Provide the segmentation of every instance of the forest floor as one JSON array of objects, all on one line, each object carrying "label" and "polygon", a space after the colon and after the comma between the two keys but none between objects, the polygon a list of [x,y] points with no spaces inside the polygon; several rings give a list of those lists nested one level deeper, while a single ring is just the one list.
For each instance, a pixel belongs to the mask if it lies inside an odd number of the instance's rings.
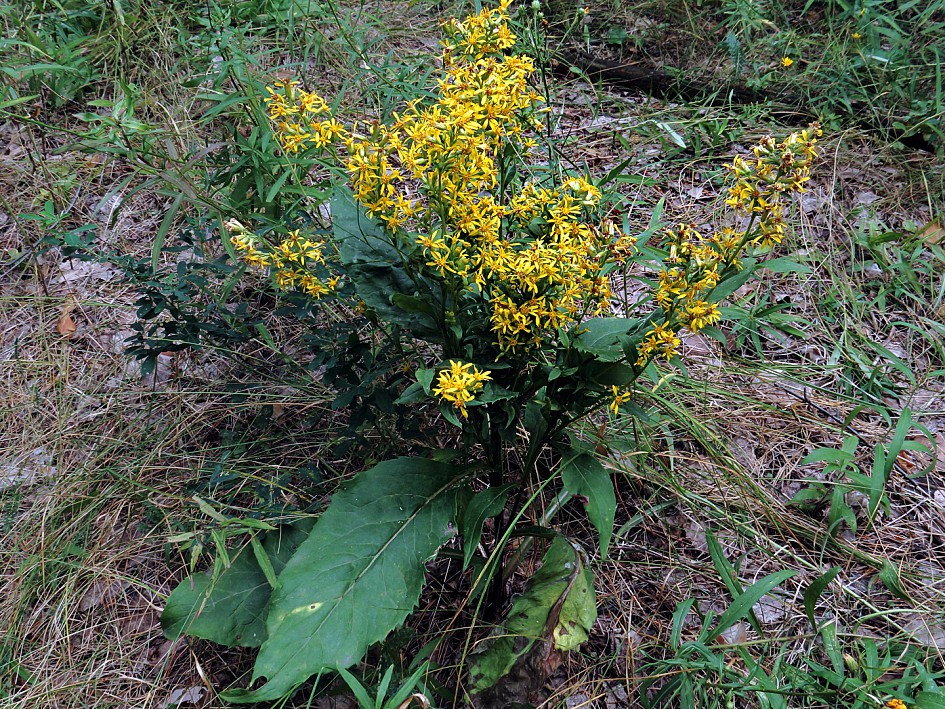
[{"label": "forest floor", "polygon": [[[94,22],[34,2],[32,14],[6,13],[7,35],[38,46],[22,29],[39,20],[88,35],[85,44],[52,46],[55,31],[43,36],[49,64],[76,70],[24,70],[42,63],[8,42],[2,50],[20,63],[8,83],[29,100],[0,104],[0,553],[0,707],[219,707],[219,691],[246,683],[254,655],[195,640],[167,640],[158,621],[168,593],[204,558],[180,546],[188,533],[208,542],[213,523],[197,503],[208,499],[232,516],[314,505],[347,475],[403,446],[387,421],[360,427],[348,448],[345,413],[332,410],[334,391],[305,367],[305,326],[275,314],[274,299],[243,283],[232,288],[261,325],[230,345],[161,353],[151,373],[124,353],[148,279],[132,272],[131,262],[160,266],[151,290],[171,299],[178,263],[201,261],[180,235],[205,228],[200,199],[234,198],[213,157],[253,135],[247,107],[226,101],[251,83],[304,73],[308,83],[365,117],[399,104],[364,67],[401,81],[430,70],[441,18],[464,13],[463,7],[391,2],[295,13],[289,27],[269,3],[213,3],[169,28],[160,19],[179,5],[131,9],[121,22],[107,12]],[[808,190],[794,202],[793,229],[772,264],[728,302],[725,343],[700,335],[684,339],[685,372],[666,367],[659,382],[636,395],[654,418],[643,427],[628,416],[607,422],[609,434],[630,452],[611,461],[619,498],[614,542],[607,560],[595,556],[596,538],[578,501],[566,506],[555,523],[583,543],[598,581],[598,621],[583,648],[561,658],[523,699],[538,707],[644,707],[663,677],[687,674],[697,687],[689,706],[765,706],[759,678],[771,678],[790,706],[880,707],[892,697],[921,706],[945,674],[945,168],[942,153],[917,149],[845,115],[825,110],[820,152]],[[661,199],[664,222],[691,222],[710,230],[719,223],[723,166],[767,134],[779,137],[807,125],[807,117],[778,108],[814,68],[785,66],[773,36],[786,34],[812,58],[816,42],[786,20],[778,32],[765,26],[769,56],[744,51],[771,100],[744,104],[655,97],[558,71],[552,75],[554,141],[573,163],[599,176],[623,162],[623,208],[632,227],[642,233]],[[696,56],[700,40],[722,46],[726,26],[679,22],[683,7],[650,3],[617,11],[591,8],[592,21],[569,25],[569,45],[640,66],[686,66],[687,76],[724,86],[717,50]],[[413,655],[448,624],[463,589],[434,563],[417,620],[358,669],[366,678],[394,663],[403,674]],[[680,640],[697,636],[707,612],[724,613],[738,589],[784,568],[797,571],[701,655],[680,650]],[[341,687],[285,706],[357,706]],[[84,249],[133,257],[127,261],[82,259],[67,248],[80,242]],[[877,507],[865,480],[885,476]],[[459,659],[444,648],[437,660],[447,669]],[[816,580],[835,567],[837,575],[817,593]],[[74,84],[86,68],[98,77],[83,87]],[[452,706],[448,692],[430,698],[435,706]],[[680,696],[652,706],[688,706]],[[813,92],[805,111],[819,113]]]}]

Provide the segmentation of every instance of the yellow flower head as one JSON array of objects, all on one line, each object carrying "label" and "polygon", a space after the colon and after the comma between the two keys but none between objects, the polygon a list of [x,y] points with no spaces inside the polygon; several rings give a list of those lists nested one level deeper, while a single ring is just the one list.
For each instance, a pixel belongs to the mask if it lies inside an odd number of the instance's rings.
[{"label": "yellow flower head", "polygon": [[461,413],[464,418],[469,418],[465,405],[475,400],[475,394],[482,390],[485,382],[491,379],[491,371],[481,371],[471,363],[465,363],[451,359],[449,369],[444,369],[440,371],[437,377],[436,387],[432,390],[433,394],[450,403]]},{"label": "yellow flower head", "polygon": [[886,705],[889,709],[908,709],[906,704],[901,700],[897,699],[893,699],[888,701]]},{"label": "yellow flower head", "polygon": [[788,68],[792,66],[795,61],[788,56],[784,56],[781,60],[781,63],[784,68]]},{"label": "yellow flower head", "polygon": [[609,406],[610,411],[615,415],[619,413],[620,406],[628,401],[632,398],[631,392],[627,391],[621,392],[619,386],[612,386],[612,400]]}]

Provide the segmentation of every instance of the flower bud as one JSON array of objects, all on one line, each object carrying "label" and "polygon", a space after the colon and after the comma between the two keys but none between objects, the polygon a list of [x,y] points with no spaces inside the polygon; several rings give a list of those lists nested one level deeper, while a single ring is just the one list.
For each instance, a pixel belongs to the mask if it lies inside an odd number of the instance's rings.
[{"label": "flower bud", "polygon": [[851,655],[843,652],[842,656],[843,662],[845,666],[849,672],[854,673],[858,672],[860,667],[858,661]]}]

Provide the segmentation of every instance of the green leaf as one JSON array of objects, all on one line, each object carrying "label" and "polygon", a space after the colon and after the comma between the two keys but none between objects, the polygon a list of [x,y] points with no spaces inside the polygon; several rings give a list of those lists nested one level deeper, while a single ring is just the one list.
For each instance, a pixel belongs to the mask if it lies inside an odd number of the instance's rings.
[{"label": "green leaf", "polygon": [[[502,628],[498,628],[495,634],[484,642],[485,647],[471,656],[469,673],[471,689],[475,694],[493,686],[514,667],[517,661],[527,655],[537,641],[553,638],[572,648],[580,642],[575,642],[582,632],[586,635],[596,618],[596,603],[593,598],[593,591],[587,589],[588,577],[578,582],[578,577],[584,575],[584,568],[573,546],[562,535],[556,535],[544,555],[541,568],[530,578],[523,593],[514,600],[511,611]],[[573,591],[581,594],[568,606],[566,627],[559,627],[569,596]]]},{"label": "green leaf", "polygon": [[370,696],[366,688],[360,681],[344,668],[338,668],[338,672],[359,703],[361,709],[373,709],[375,702]]},{"label": "green leaf", "polygon": [[681,644],[681,639],[686,617],[695,603],[695,599],[691,598],[685,600],[678,604],[676,609],[673,614],[670,641],[671,648],[678,650]]},{"label": "green leaf", "polygon": [[151,250],[151,267],[153,272],[157,272],[159,268],[161,255],[167,235],[180,208],[185,196],[182,192],[177,194],[165,215],[155,235]]},{"label": "green leaf", "polygon": [[799,273],[806,274],[811,273],[811,268],[807,265],[796,262],[787,257],[780,257],[771,260],[765,261],[760,264],[761,268],[767,269],[775,273]]},{"label": "green leaf", "polygon": [[410,313],[420,313],[432,316],[436,314],[436,310],[430,300],[415,296],[407,295],[403,293],[393,293],[390,297],[390,302],[405,312]]},{"label": "green leaf", "polygon": [[[444,296],[439,285],[407,272],[404,266],[404,259],[381,224],[367,215],[357,204],[349,188],[340,186],[335,189],[331,202],[331,208],[334,236],[339,245],[339,257],[359,296],[384,322],[400,324],[422,338],[436,340],[441,332],[430,313],[435,311],[432,304],[443,302]],[[430,304],[429,309],[423,306],[424,302]]]},{"label": "green leaf", "polygon": [[792,570],[783,570],[767,576],[745,590],[743,594],[737,597],[725,612],[721,616],[715,628],[708,634],[707,638],[714,639],[737,622],[747,617],[755,604],[775,587],[798,573]]},{"label": "green leaf", "polygon": [[555,650],[568,651],[576,649],[588,639],[590,631],[597,618],[596,595],[594,589],[593,575],[589,569],[580,564],[580,558],[576,556],[576,562],[583,567],[576,575],[561,607],[557,624],[552,633]]},{"label": "green leaf", "polygon": [[273,200],[282,188],[288,179],[294,172],[290,169],[286,169],[275,182],[269,190],[265,197],[264,202],[272,204]]},{"label": "green leaf", "polygon": [[[725,584],[734,600],[743,593],[744,589],[739,579],[735,568],[725,555],[721,545],[711,531],[706,529],[706,535],[707,547],[714,566]],[[748,619],[752,626],[758,633],[762,635],[762,627],[753,610],[749,610]]]},{"label": "green leaf", "polygon": [[252,681],[266,676],[268,682],[256,691],[227,691],[225,698],[238,704],[278,699],[315,673],[347,667],[359,661],[370,645],[384,639],[389,632],[402,623],[417,602],[424,580],[424,563],[455,534],[454,522],[459,491],[457,483],[463,469],[426,459],[397,458],[360,473],[346,490],[336,494],[308,537],[282,571],[271,599],[267,623],[268,637],[257,658]]},{"label": "green leaf", "polygon": [[[272,589],[254,551],[247,546],[232,556],[231,562],[214,583],[210,571],[188,577],[171,592],[161,617],[161,623],[167,638],[175,639],[186,634],[229,646],[258,647],[266,638],[266,613]],[[292,525],[285,525],[265,534],[262,546],[274,573],[278,573],[308,535],[312,524],[299,522]]]},{"label": "green leaf", "polygon": [[508,493],[513,486],[509,484],[484,490],[476,494],[465,507],[460,524],[460,532],[463,537],[464,555],[463,569],[468,569],[481,537],[484,521],[501,513],[506,505]]},{"label": "green leaf", "polygon": [[800,465],[807,465],[819,462],[825,462],[836,465],[840,465],[854,461],[854,453],[831,448],[818,448],[813,451],[800,462]]},{"label": "green leaf", "polygon": [[841,567],[833,567],[823,574],[816,578],[804,592],[803,597],[803,602],[806,614],[815,631],[818,627],[814,613],[815,606],[817,601],[830,583],[841,571]]},{"label": "green leaf", "polygon": [[937,691],[923,691],[916,694],[913,707],[916,709],[945,709],[945,695]]},{"label": "green leaf", "polygon": [[404,390],[400,396],[394,401],[395,404],[400,405],[412,404],[425,399],[429,396],[424,390],[424,388],[421,382],[414,382]]},{"label": "green leaf", "polygon": [[433,381],[436,375],[436,370],[433,368],[417,368],[416,375],[417,381],[421,384],[425,393],[429,395],[431,394],[432,386]]},{"label": "green leaf", "polygon": [[582,366],[580,371],[585,379],[603,386],[625,386],[630,383],[637,377],[633,368],[627,364],[616,362],[592,361]]},{"label": "green leaf", "polygon": [[755,259],[747,258],[742,261],[742,270],[719,283],[712,291],[709,298],[710,302],[717,302],[722,301],[747,282],[753,274],[756,263]]},{"label": "green leaf", "polygon": [[878,573],[878,577],[885,587],[892,593],[899,598],[907,601],[911,600],[902,583],[897,567],[887,560],[884,560],[882,567]]},{"label": "green leaf", "polygon": [[838,636],[836,624],[836,620],[832,620],[823,624],[820,629],[820,633],[825,652],[830,659],[832,664],[834,673],[840,677],[841,681],[845,674],[845,664],[843,661],[842,652]]},{"label": "green leaf", "polygon": [[600,362],[615,362],[624,358],[624,351],[623,342],[630,335],[642,329],[646,324],[646,320],[614,317],[599,317],[585,321],[578,326],[579,333],[574,339],[574,345],[577,350],[594,355]]},{"label": "green leaf", "polygon": [[606,558],[609,545],[612,536],[616,509],[616,498],[613,483],[607,471],[593,455],[570,450],[562,457],[561,470],[562,480],[566,490],[574,495],[581,495],[588,499],[586,507],[588,517],[598,532],[601,557]]}]

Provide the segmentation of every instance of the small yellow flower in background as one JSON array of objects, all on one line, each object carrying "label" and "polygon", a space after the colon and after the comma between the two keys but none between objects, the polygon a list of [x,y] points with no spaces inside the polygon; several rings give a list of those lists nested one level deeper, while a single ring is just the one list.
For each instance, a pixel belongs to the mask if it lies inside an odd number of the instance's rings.
[{"label": "small yellow flower in background", "polygon": [[781,63],[783,67],[788,68],[792,66],[794,62],[794,60],[787,56],[785,56],[781,59]]},{"label": "small yellow flower in background", "polygon": [[862,36],[859,32],[855,32],[851,35],[854,40],[858,40],[862,38]]},{"label": "small yellow flower in background", "polygon": [[618,386],[612,386],[613,399],[608,408],[615,414],[619,413],[620,406],[628,401],[632,398],[631,392],[627,391],[621,392]]},{"label": "small yellow flower in background", "polygon": [[907,705],[901,700],[897,699],[892,699],[885,705],[890,709],[908,709]]},{"label": "small yellow flower in background", "polygon": [[485,382],[491,379],[491,371],[481,371],[472,364],[454,360],[450,360],[450,368],[441,370],[437,377],[436,387],[432,390],[433,394],[450,403],[459,410],[464,418],[469,418],[465,405],[475,400],[475,394],[482,390]]}]

